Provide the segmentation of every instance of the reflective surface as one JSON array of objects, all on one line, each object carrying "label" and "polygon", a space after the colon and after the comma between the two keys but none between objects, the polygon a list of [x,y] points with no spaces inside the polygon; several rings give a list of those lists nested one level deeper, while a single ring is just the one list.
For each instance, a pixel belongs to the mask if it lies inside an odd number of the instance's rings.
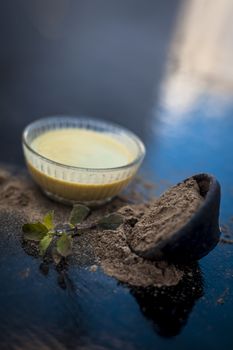
[{"label": "reflective surface", "polygon": [[[0,268],[1,285],[0,290],[0,333],[1,349],[40,349],[46,345],[50,349],[170,349],[174,348],[181,349],[231,349],[233,341],[232,329],[233,317],[233,246],[221,243],[196,266],[190,267],[190,275],[177,286],[164,289],[138,289],[125,286],[99,272],[93,273],[81,266],[69,268],[69,276],[61,276],[66,281],[67,289],[60,288],[57,282],[57,273],[51,270],[47,276],[40,273],[37,260],[25,254],[18,238],[19,233],[9,215],[1,219]],[[95,115],[104,110],[103,116],[121,123],[139,132],[145,129],[144,140],[147,145],[147,154],[144,169],[159,186],[157,192],[197,172],[211,172],[218,178],[222,186],[221,223],[226,223],[233,215],[233,116],[232,23],[233,6],[230,0],[207,1],[196,0],[174,5],[174,9],[169,8],[171,2],[157,3],[159,13],[165,22],[155,24],[160,28],[165,44],[161,45],[162,56],[153,51],[153,45],[160,48],[160,41],[153,26],[156,16],[152,1],[148,10],[136,6],[138,18],[134,18],[135,23],[133,38],[140,23],[150,23],[151,27],[146,27],[145,38],[150,41],[155,63],[144,60],[145,67],[138,67],[146,93],[139,98],[137,87],[138,79],[134,80],[135,86],[128,85],[121,91],[116,84],[111,85],[109,94],[116,98],[127,92],[135,97],[120,105],[116,113],[115,106],[119,104],[111,99],[107,108],[101,99],[98,106],[93,101],[93,95],[101,95],[98,89],[84,87],[91,95],[85,94],[81,109],[73,104],[74,113],[88,112],[87,100],[92,102],[89,112]],[[16,113],[10,112],[2,102],[2,112],[11,116],[2,122],[0,146],[3,150],[8,142],[7,135],[13,127],[13,134],[9,136],[13,145],[7,150],[9,157],[2,151],[1,161],[19,162],[14,157],[19,156],[18,139],[22,125],[32,119],[31,114],[43,113],[50,114],[52,109],[59,109],[62,105],[45,103],[46,93],[41,94],[44,105],[34,92],[27,95],[27,89],[31,88],[29,83],[30,75],[26,75],[28,82],[21,76],[16,81],[17,89],[7,77],[7,83],[1,85],[1,92],[6,86],[5,95],[11,90],[22,96],[17,100]],[[140,35],[134,45],[145,52]],[[21,108],[25,100],[30,101],[31,95],[36,104]],[[141,101],[142,106],[134,117],[135,106],[139,106]],[[107,8],[107,19],[115,11]],[[54,84],[55,73],[49,76],[52,80],[47,84]],[[162,28],[166,21],[170,24],[165,32]],[[157,96],[153,105],[148,96]],[[16,119],[18,107],[21,112],[20,118]],[[126,26],[129,15],[122,20]],[[124,73],[116,80],[119,85]],[[154,72],[152,66],[159,62]],[[68,104],[69,100],[64,97],[63,102]],[[9,226],[14,235],[9,235]],[[90,78],[82,76],[85,82]],[[114,25],[120,21],[118,16]]]}]

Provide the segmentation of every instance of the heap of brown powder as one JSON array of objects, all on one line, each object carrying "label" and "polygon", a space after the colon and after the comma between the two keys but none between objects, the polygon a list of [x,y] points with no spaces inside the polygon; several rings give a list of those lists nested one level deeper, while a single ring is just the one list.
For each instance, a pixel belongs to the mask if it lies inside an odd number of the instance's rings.
[{"label": "heap of brown powder", "polygon": [[196,180],[192,179],[192,178],[185,182],[172,187],[168,190],[158,199],[151,202],[150,206],[141,220],[138,221],[133,229],[129,238],[129,242],[132,249],[136,252],[143,252],[153,247],[162,240],[167,239],[184,225],[197,210],[205,199],[200,194],[200,190]]},{"label": "heap of brown powder", "polygon": [[[164,261],[153,262],[142,259],[131,250],[128,243],[135,247],[144,247],[153,244],[166,237],[183,225],[202,202],[196,182],[192,180],[174,187],[158,199],[139,205],[126,205],[125,200],[117,198],[110,203],[92,212],[88,220],[91,221],[108,213],[118,211],[124,216],[124,224],[115,231],[107,230],[103,231],[91,230],[84,233],[75,240],[74,253],[71,261],[75,262],[80,265],[88,265],[93,272],[93,264],[99,265],[105,273],[116,278],[122,282],[137,286],[167,286],[176,285],[181,279],[184,273],[179,268]],[[39,220],[49,210],[55,209],[56,217],[58,222],[65,221],[68,217],[70,208],[64,206],[48,200],[38,189],[28,177],[20,173],[15,174],[0,168],[0,217],[3,212],[19,213],[27,220]],[[19,233],[21,228],[21,221],[19,227]]]}]

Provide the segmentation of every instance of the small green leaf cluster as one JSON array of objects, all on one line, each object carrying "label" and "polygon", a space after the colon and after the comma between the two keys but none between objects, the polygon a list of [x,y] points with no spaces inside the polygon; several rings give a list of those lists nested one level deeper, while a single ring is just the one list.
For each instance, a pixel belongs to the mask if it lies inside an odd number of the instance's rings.
[{"label": "small green leaf cluster", "polygon": [[49,249],[54,242],[51,253],[53,257],[57,264],[59,263],[62,257],[66,257],[71,251],[72,244],[72,240],[65,232],[57,231],[54,224],[54,213],[55,212],[51,211],[46,214],[41,222],[36,222],[24,224],[22,228],[24,236],[23,235],[24,240],[38,242],[39,252],[40,256],[45,256]]},{"label": "small green leaf cluster", "polygon": [[78,235],[86,229],[98,228],[106,230],[115,230],[123,223],[123,219],[121,215],[114,213],[108,215],[95,222],[87,224],[83,224],[83,221],[87,218],[90,213],[90,209],[84,205],[78,204],[73,207],[70,215],[68,224],[54,225],[54,211],[51,211],[46,214],[41,223],[40,221],[24,224],[22,228],[24,241],[32,241],[37,243],[40,256],[44,257],[48,254],[50,254],[55,264],[58,265],[62,259],[72,254],[73,238]]}]

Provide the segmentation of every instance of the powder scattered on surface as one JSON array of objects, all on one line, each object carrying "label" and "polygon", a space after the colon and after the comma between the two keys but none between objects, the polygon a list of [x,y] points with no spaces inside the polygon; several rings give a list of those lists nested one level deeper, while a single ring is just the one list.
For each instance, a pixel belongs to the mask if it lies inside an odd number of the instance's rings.
[{"label": "powder scattered on surface", "polygon": [[[194,212],[198,208],[202,201],[196,181],[192,180],[169,190],[157,200],[153,200],[146,203],[133,205],[130,196],[122,198],[117,196],[112,202],[93,211],[87,221],[93,221],[106,214],[117,211],[124,216],[124,223],[115,231],[107,230],[103,231],[97,230],[86,231],[75,239],[74,251],[69,264],[88,267],[94,273],[97,265],[101,267],[105,273],[123,282],[136,286],[169,286],[178,284],[184,274],[181,269],[164,261],[152,262],[141,258],[130,249],[128,241],[137,246],[143,240],[143,246],[159,241],[165,234],[165,238],[182,225]],[[8,172],[4,169],[0,170],[0,214],[6,211],[21,215],[26,222],[30,220],[41,220],[44,214],[50,210],[54,210],[56,215],[56,222],[66,222],[69,216],[70,208],[58,203],[53,202],[45,197],[29,178],[29,177],[21,172]],[[160,230],[156,232],[156,225],[160,225]],[[130,204],[128,206],[126,199]]]},{"label": "powder scattered on surface", "polygon": [[220,229],[222,234],[220,240],[221,243],[228,244],[233,244],[233,217],[231,217],[225,224],[221,224]]},{"label": "powder scattered on surface", "polygon": [[129,236],[128,234],[128,241],[132,249],[136,252],[144,252],[153,247],[161,241],[169,238],[184,225],[186,224],[191,217],[203,203],[204,199],[200,194],[200,189],[195,179],[189,179],[188,181],[179,184],[169,189],[159,198],[151,202],[149,207],[146,211],[144,216],[135,225]]},{"label": "powder scattered on surface", "polygon": [[93,237],[92,244],[95,254],[98,258],[105,273],[116,278],[120,281],[136,286],[141,286],[145,287],[150,286],[168,286],[175,285],[179,282],[184,273],[173,265],[170,265],[166,262],[151,262],[143,259],[132,252],[127,243],[125,228],[124,227],[116,231],[107,231],[95,233],[95,237]]}]

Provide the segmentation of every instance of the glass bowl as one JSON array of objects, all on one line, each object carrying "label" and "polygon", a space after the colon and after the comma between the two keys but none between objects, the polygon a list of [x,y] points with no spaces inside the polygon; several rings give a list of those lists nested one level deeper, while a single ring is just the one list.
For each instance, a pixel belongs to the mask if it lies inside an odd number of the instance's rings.
[{"label": "glass bowl", "polygon": [[[22,141],[24,154],[27,166],[31,175],[35,181],[48,196],[53,199],[68,204],[82,203],[93,204],[101,204],[109,200],[116,195],[124,188],[128,185],[136,173],[145,155],[145,147],[139,138],[131,132],[117,125],[96,119],[92,119],[84,117],[51,117],[38,120],[28,125],[24,130]],[[34,149],[31,142],[40,135],[48,131],[66,128],[75,128],[96,131],[103,133],[113,138],[125,146],[130,151],[133,156],[133,160],[128,164],[122,166],[109,168],[88,168],[65,165],[45,157]]]}]

